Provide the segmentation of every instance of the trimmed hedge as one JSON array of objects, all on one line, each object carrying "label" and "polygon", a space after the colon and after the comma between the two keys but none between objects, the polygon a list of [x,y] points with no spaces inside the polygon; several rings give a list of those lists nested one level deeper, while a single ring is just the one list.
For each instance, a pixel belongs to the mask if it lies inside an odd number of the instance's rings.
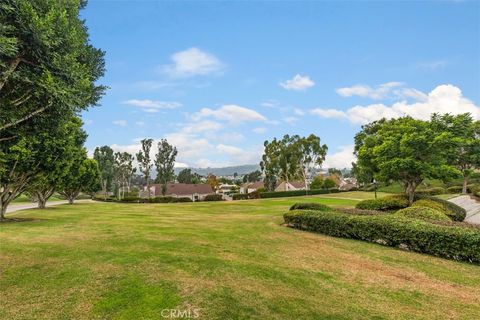
[{"label": "trimmed hedge", "polygon": [[392,215],[354,215],[331,211],[320,211],[294,210],[284,214],[285,223],[291,227],[304,230],[317,232],[332,236],[362,240],[437,256],[457,260],[467,261],[480,264],[480,230],[475,228],[465,228],[457,226],[448,226],[430,223],[429,222]]},{"label": "trimmed hedge", "polygon": [[364,200],[356,204],[355,208],[359,209],[368,210],[388,211],[392,211],[405,208],[409,205],[408,201],[405,197],[401,196],[389,196],[385,197],[376,199]]},{"label": "trimmed hedge", "polygon": [[161,197],[156,197],[148,199],[149,198],[143,198],[131,196],[130,196],[122,198],[120,200],[109,198],[108,197],[106,201],[102,198],[94,198],[94,200],[107,202],[111,202],[134,203],[171,203],[188,202],[192,202],[191,198],[187,197],[173,197],[169,196]]},{"label": "trimmed hedge", "polygon": [[447,189],[448,193],[461,193],[463,188],[462,186],[452,186],[448,188]]},{"label": "trimmed hedge", "polygon": [[433,209],[429,207],[419,206],[410,206],[412,207],[405,208],[400,210],[395,213],[396,216],[401,216],[414,219],[426,220],[427,221],[431,220],[438,221],[451,221],[451,219],[440,210]]},{"label": "trimmed hedge", "polygon": [[432,187],[434,188],[430,188],[416,191],[417,194],[430,195],[435,195],[446,194],[447,192],[447,190],[445,188],[441,187]]},{"label": "trimmed hedge", "polygon": [[289,191],[267,192],[260,192],[259,195],[260,198],[267,198],[288,197],[311,195],[323,194],[336,193],[341,192],[337,189],[315,189],[311,190],[295,190]]},{"label": "trimmed hedge", "polygon": [[445,214],[446,214],[446,211],[443,204],[440,203],[432,200],[430,199],[422,199],[415,201],[412,205],[412,207],[427,207],[441,212]]},{"label": "trimmed hedge", "polygon": [[232,199],[235,200],[247,200],[248,198],[248,194],[244,193],[236,193],[232,195]]},{"label": "trimmed hedge", "polygon": [[332,210],[331,208],[325,205],[318,203],[296,203],[290,207],[290,210],[299,210],[303,209],[308,210],[330,211]]},{"label": "trimmed hedge", "polygon": [[465,219],[466,215],[466,210],[463,208],[449,201],[434,197],[425,195],[416,195],[415,198],[418,202],[418,200],[427,199],[442,205],[444,212],[451,220],[456,221],[462,221]]},{"label": "trimmed hedge", "polygon": [[223,196],[220,194],[209,194],[204,197],[204,201],[223,201]]}]

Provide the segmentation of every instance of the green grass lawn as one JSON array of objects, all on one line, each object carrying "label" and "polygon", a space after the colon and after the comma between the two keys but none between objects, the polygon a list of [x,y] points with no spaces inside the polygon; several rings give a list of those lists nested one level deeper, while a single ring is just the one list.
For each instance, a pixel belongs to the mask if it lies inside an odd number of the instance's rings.
[{"label": "green grass lawn", "polygon": [[[26,195],[22,194],[11,202],[13,203],[11,204],[19,203],[17,204],[24,203],[30,203],[32,202],[30,198]],[[64,200],[57,194],[56,194],[51,197],[50,197],[49,201],[57,201]]]},{"label": "green grass lawn", "polygon": [[62,205],[43,210],[30,210],[14,213],[13,217],[38,219],[33,221],[0,224],[0,261],[1,319],[162,319],[162,309],[198,310],[202,319],[480,319],[480,267],[353,240],[330,237],[283,227],[282,214],[296,201],[305,200],[343,207],[353,206],[360,199],[372,197],[372,193],[353,192],[336,195],[228,202],[165,204],[84,203],[73,205]]}]

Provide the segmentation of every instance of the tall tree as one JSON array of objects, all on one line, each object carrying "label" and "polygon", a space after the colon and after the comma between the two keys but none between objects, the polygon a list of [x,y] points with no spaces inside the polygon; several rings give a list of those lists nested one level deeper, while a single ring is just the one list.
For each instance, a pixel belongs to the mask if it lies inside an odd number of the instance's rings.
[{"label": "tall tree", "polygon": [[211,174],[209,174],[207,178],[207,184],[209,184],[215,192],[216,191],[217,191],[220,185],[220,183],[215,175]]},{"label": "tall tree", "polygon": [[97,162],[100,173],[100,181],[104,198],[106,199],[108,191],[110,190],[111,186],[114,176],[114,165],[115,161],[114,156],[114,151],[108,146],[104,146],[98,147],[94,150],[94,158]]},{"label": "tall tree", "polygon": [[442,138],[432,129],[432,125],[428,122],[414,119],[410,117],[404,117],[398,119],[382,120],[363,127],[361,132],[356,135],[355,140],[356,144],[355,149],[359,164],[373,173],[374,178],[380,181],[388,182],[393,180],[401,182],[411,204],[413,202],[416,188],[425,178],[440,178],[445,179],[459,172],[448,166],[444,153]]},{"label": "tall tree", "polygon": [[474,121],[471,115],[467,114],[456,115],[444,114],[445,115],[436,114],[432,115],[431,121],[434,129],[440,137],[444,143],[444,148],[448,163],[456,167],[461,173],[463,180],[463,184],[462,193],[467,193],[467,187],[470,177],[475,169],[480,168],[480,121]]},{"label": "tall tree", "polygon": [[116,194],[118,199],[124,198],[126,188],[129,192],[131,178],[133,174],[136,170],[133,166],[133,161],[134,159],[132,155],[127,152],[116,152],[114,155],[114,177]]},{"label": "tall tree", "polygon": [[325,159],[328,148],[325,144],[322,145],[319,137],[311,133],[308,137],[304,137],[294,136],[293,139],[294,139],[293,152],[298,153],[298,162],[299,175],[304,182],[306,188],[308,188],[308,180],[313,174],[315,169],[320,167]]},{"label": "tall tree", "polygon": [[57,121],[61,118],[67,119],[82,110],[97,103],[106,88],[95,83],[104,73],[104,52],[93,47],[90,43],[84,19],[80,19],[80,11],[85,5],[87,1],[71,0],[3,0],[0,6],[0,42],[2,46],[0,52],[0,128],[0,139],[12,139],[17,136],[15,130],[22,126],[36,125],[34,119],[40,117],[47,117]]},{"label": "tall tree", "polygon": [[79,154],[74,163],[70,168],[67,173],[62,179],[59,186],[59,193],[66,197],[71,205],[79,195],[81,191],[91,195],[101,188],[100,181],[100,173],[97,162],[96,160],[87,158],[85,153]]},{"label": "tall tree", "polygon": [[177,180],[179,183],[183,183],[190,184],[193,182],[193,177],[192,172],[190,168],[185,168],[180,171],[177,176]]},{"label": "tall tree", "polygon": [[178,153],[176,147],[170,145],[166,139],[162,139],[158,144],[158,151],[156,155],[155,164],[157,169],[157,173],[156,182],[160,183],[162,187],[162,195],[166,194],[168,182],[174,181],[174,170],[175,160]]},{"label": "tall tree", "polygon": [[150,152],[153,141],[153,139],[142,139],[141,142],[141,150],[136,154],[136,158],[138,162],[140,171],[144,176],[147,188],[148,198],[150,198],[150,178],[151,170],[153,165],[151,162]]}]

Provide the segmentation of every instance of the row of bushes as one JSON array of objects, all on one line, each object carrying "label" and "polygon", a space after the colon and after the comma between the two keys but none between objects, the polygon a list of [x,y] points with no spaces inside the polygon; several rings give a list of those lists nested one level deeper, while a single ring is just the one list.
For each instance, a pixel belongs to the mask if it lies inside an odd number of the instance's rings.
[{"label": "row of bushes", "polygon": [[249,194],[243,194],[237,193],[232,196],[233,200],[242,200],[249,199],[266,198],[289,197],[312,195],[324,194],[337,193],[341,191],[337,189],[313,189],[311,190],[298,190],[284,191],[262,192],[258,192],[260,193],[253,192]]},{"label": "row of bushes", "polygon": [[480,263],[480,228],[465,228],[458,226],[435,224],[417,219],[410,219],[406,213],[404,216],[395,214],[371,215],[358,215],[332,211],[316,210],[293,210],[284,215],[285,222],[288,226],[304,230],[318,232],[332,236],[362,240],[390,246],[452,259]]}]

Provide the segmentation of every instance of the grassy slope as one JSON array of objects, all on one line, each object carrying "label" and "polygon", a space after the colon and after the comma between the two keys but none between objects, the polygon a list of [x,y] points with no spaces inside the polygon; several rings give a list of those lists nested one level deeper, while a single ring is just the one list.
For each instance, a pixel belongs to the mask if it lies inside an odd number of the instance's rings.
[{"label": "grassy slope", "polygon": [[[11,319],[40,318],[70,318],[161,319],[160,312],[163,308],[177,308],[200,307],[202,319],[323,319],[444,318],[475,319],[480,317],[480,267],[357,241],[298,231],[281,226],[283,212],[298,199],[276,199],[217,203],[173,204],[118,204],[100,203],[53,207],[44,211],[32,210],[16,213],[15,217],[36,217],[44,220],[0,225],[0,240],[0,287],[2,291],[0,318]],[[356,200],[321,197],[308,199],[335,206],[352,206]],[[343,197],[365,198],[372,194],[360,193],[344,193]]]}]

